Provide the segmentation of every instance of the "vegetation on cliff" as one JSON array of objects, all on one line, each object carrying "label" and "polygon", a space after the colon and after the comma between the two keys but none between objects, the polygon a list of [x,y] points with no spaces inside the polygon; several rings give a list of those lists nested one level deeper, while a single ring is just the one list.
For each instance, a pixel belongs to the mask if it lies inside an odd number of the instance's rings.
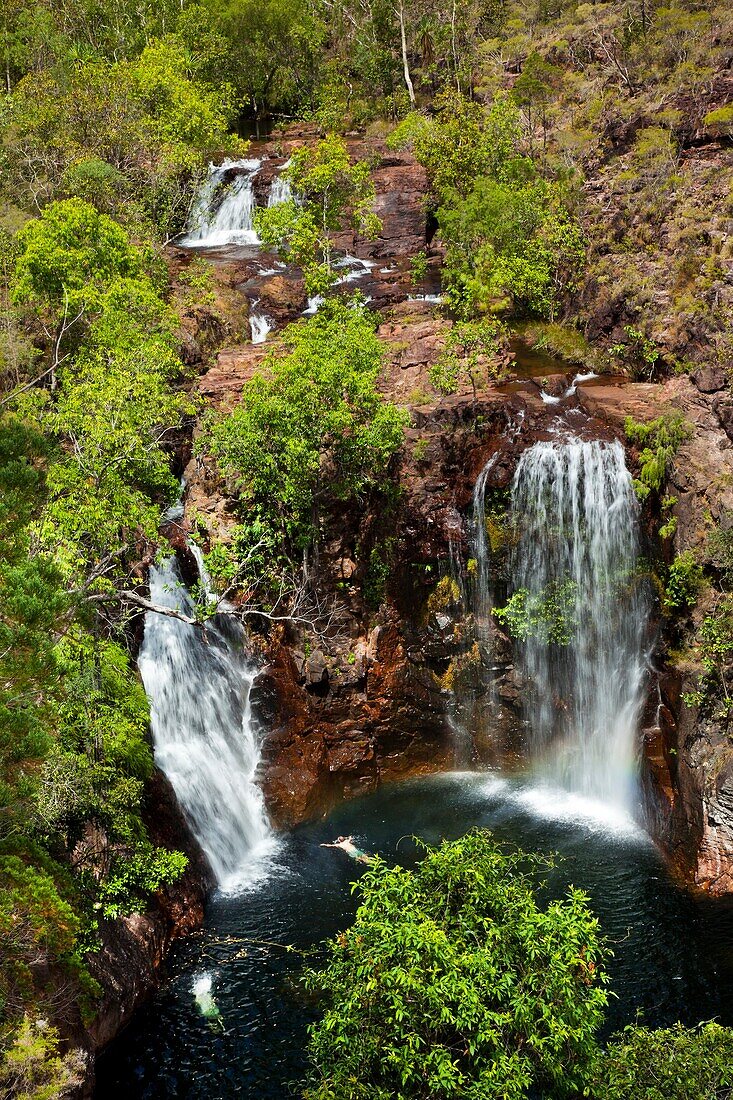
[{"label": "vegetation on cliff", "polygon": [[[0,14],[0,50],[4,82],[0,122],[0,923],[0,1041],[7,1053],[0,1082],[37,1098],[60,1089],[73,1070],[59,1061],[54,1032],[32,1022],[47,1015],[68,1031],[75,1001],[92,1014],[97,992],[87,965],[108,920],[143,907],[158,888],[182,873],[184,857],[152,846],[143,821],[143,794],[152,769],[147,705],[131,661],[144,569],[154,553],[161,511],[178,493],[169,450],[174,433],[193,410],[163,247],[182,227],[209,158],[245,152],[244,132],[299,117],[322,138],[294,157],[288,173],[299,199],[262,214],[262,235],[305,269],[309,293],[325,293],[336,281],[330,235],[347,226],[375,233],[369,165],[352,161],[343,136],[357,126],[413,152],[430,178],[426,218],[445,257],[444,288],[457,321],[432,379],[444,393],[467,381],[475,391],[492,375],[512,317],[553,322],[543,333],[587,354],[592,343],[633,378],[647,380],[707,360],[728,368],[733,352],[730,36],[733,14],[722,0],[609,0],[596,4],[400,0],[398,4],[279,0],[168,0],[140,5],[123,0],[9,1]],[[283,348],[248,385],[238,410],[207,425],[206,441],[240,495],[241,513],[231,548],[214,547],[209,561],[221,585],[262,586],[259,605],[267,610],[284,571],[317,541],[326,503],[358,500],[383,489],[406,419],[377,389],[382,350],[363,307],[330,304],[318,317],[287,329]],[[722,528],[699,557],[677,555],[667,572],[666,611],[687,614],[697,597],[711,595],[694,627],[696,657],[703,673],[693,702],[730,712],[733,617],[729,539]],[[662,417],[627,431],[640,450],[639,493],[658,493],[687,428]],[[548,610],[518,605],[503,612],[518,628],[562,632],[565,593],[557,591]],[[643,1041],[688,1052],[728,1040],[707,1028],[694,1038],[675,1032]],[[643,1039],[634,1032],[614,1048],[616,1092]],[[385,594],[386,565],[375,555],[373,602]],[[593,1000],[585,987],[576,990],[581,1006]],[[459,862],[471,867],[467,840]]]}]

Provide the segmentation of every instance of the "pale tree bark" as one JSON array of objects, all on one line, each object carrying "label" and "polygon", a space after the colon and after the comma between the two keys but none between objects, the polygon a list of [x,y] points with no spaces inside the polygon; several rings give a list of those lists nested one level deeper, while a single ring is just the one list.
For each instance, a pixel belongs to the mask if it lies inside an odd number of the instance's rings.
[{"label": "pale tree bark", "polygon": [[409,69],[404,13],[402,0],[400,0],[399,6],[396,13],[398,17],[400,26],[401,48],[404,78],[412,108],[416,108],[416,99],[413,85]]}]

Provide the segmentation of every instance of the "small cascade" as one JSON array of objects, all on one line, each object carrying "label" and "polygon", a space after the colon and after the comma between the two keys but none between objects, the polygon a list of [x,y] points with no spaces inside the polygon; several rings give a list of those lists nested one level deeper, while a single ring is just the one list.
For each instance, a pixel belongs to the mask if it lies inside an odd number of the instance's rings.
[{"label": "small cascade", "polygon": [[[263,314],[253,313],[250,314],[249,321],[250,326],[252,343],[257,344],[264,343],[273,326],[271,320]],[[253,308],[257,306],[258,300],[253,303]]]},{"label": "small cascade", "polygon": [[293,196],[290,182],[287,178],[283,178],[282,174],[290,165],[291,161],[287,160],[281,167],[272,180],[268,197],[268,207],[272,207],[279,204],[290,200]]},{"label": "small cascade", "polygon": [[512,507],[520,536],[511,561],[512,587],[521,625],[517,644],[523,673],[530,682],[525,704],[533,758],[541,778],[572,791],[630,810],[635,790],[636,738],[646,671],[645,638],[648,605],[645,587],[639,576],[638,504],[620,443],[570,441],[537,443],[521,456],[512,487]]},{"label": "small cascade", "polygon": [[[196,195],[185,232],[179,242],[183,247],[198,248],[224,247],[230,245],[259,246],[260,240],[254,228],[254,213],[257,205],[254,190],[254,181],[263,164],[262,159],[247,159],[238,161],[226,160],[220,165],[210,164],[207,177]],[[290,182],[282,178],[282,169],[273,177],[268,196],[268,206],[273,206],[292,198]]]},{"label": "small cascade", "polygon": [[[179,242],[186,247],[219,247],[232,244],[245,245],[258,245],[259,239],[253,227],[253,218],[255,203],[253,181],[262,164],[260,159],[237,161],[225,160],[220,166],[210,165],[208,175],[194,202],[185,236]],[[227,183],[225,178],[235,170],[237,174]],[[223,196],[218,197],[223,188]]]},{"label": "small cascade", "polygon": [[476,568],[473,580],[473,608],[477,638],[484,646],[489,642],[491,631],[491,616],[493,605],[491,567],[491,552],[487,530],[487,519],[485,509],[485,497],[487,480],[499,456],[498,452],[489,458],[475,484],[473,496],[471,541]]},{"label": "small cascade", "polygon": [[[261,792],[254,780],[259,758],[259,746],[250,705],[250,692],[256,673],[243,654],[241,629],[236,622],[215,617],[207,622],[205,637],[200,627],[151,611],[146,616],[144,637],[138,664],[150,703],[155,762],[170,780],[182,810],[209,861],[219,885],[232,890],[252,877],[252,856],[267,851],[272,841]],[[173,557],[150,569],[151,601],[157,605],[191,614],[194,606]],[[207,590],[207,577],[202,576],[202,586]]]}]

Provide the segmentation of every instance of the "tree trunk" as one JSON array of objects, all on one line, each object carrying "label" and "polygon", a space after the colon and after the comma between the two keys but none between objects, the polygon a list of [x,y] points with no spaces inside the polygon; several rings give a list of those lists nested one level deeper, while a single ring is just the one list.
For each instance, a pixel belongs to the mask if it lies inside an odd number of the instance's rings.
[{"label": "tree trunk", "polygon": [[400,25],[401,49],[404,77],[411,105],[413,109],[416,107],[416,99],[409,69],[403,5],[401,1],[397,10]]}]

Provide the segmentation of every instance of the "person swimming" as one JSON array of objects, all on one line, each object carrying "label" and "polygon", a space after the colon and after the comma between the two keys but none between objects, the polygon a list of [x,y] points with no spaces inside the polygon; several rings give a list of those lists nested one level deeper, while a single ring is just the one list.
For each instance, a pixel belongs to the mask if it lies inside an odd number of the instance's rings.
[{"label": "person swimming", "polygon": [[330,848],[338,848],[342,850],[351,858],[359,862],[370,864],[374,862],[374,857],[356,846],[353,841],[353,836],[339,836],[333,843],[323,843],[319,846]]}]

